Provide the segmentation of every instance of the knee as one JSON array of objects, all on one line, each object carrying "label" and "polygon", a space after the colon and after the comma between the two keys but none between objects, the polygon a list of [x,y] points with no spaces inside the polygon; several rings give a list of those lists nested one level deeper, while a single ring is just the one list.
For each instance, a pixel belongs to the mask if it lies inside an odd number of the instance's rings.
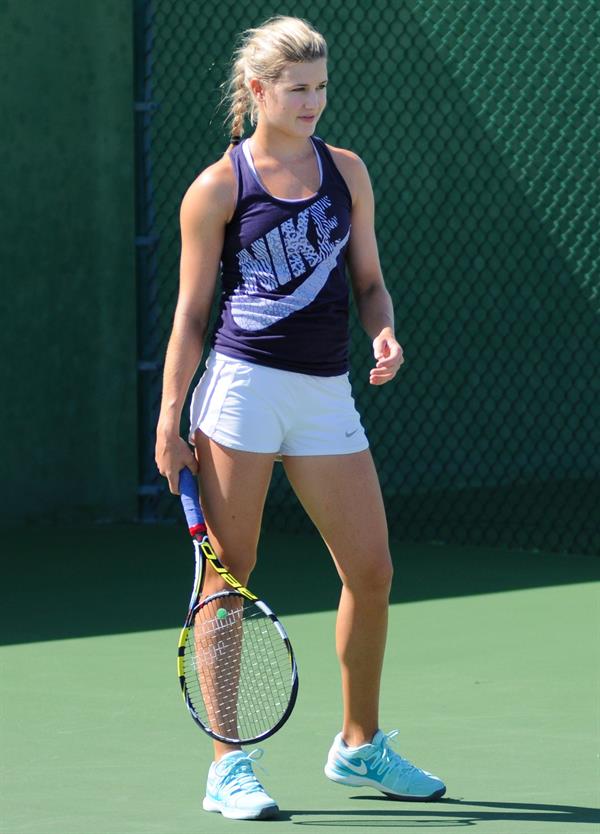
[{"label": "knee", "polygon": [[354,591],[363,595],[368,594],[378,596],[388,596],[390,592],[393,578],[393,563],[388,549],[372,552],[364,552],[355,569],[342,576],[343,583],[350,591]]},{"label": "knee", "polygon": [[[235,546],[221,547],[218,542],[210,542],[219,560],[232,576],[245,586],[256,564],[257,558],[257,554],[256,549],[243,547],[236,548]],[[218,578],[214,570],[207,568],[208,572],[206,577],[207,581],[212,572],[214,581]]]},{"label": "knee", "polygon": [[393,564],[388,551],[383,558],[382,556],[374,566],[368,581],[375,590],[388,596],[390,592],[393,578]]},{"label": "knee", "polygon": [[222,563],[234,577],[244,584],[246,584],[256,564],[256,552],[241,551],[237,552],[226,552],[219,556]]}]

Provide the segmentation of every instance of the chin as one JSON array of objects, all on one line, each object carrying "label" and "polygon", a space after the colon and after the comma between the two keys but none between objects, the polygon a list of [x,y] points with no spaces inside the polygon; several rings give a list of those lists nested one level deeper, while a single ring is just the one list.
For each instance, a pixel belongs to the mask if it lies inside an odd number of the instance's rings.
[{"label": "chin", "polygon": [[309,123],[305,123],[301,122],[299,124],[300,132],[304,135],[311,135],[315,130],[319,121],[314,121]]},{"label": "chin", "polygon": [[316,125],[315,123],[308,125],[302,125],[302,124],[281,130],[291,138],[307,138],[311,136],[314,132]]}]

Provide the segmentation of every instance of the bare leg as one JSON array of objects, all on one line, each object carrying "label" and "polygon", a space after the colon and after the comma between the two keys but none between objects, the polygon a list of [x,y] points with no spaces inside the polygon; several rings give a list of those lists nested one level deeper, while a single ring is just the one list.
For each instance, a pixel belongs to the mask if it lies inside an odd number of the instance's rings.
[{"label": "bare leg", "polygon": [[356,746],[370,741],[379,727],[379,694],[387,628],[389,594],[393,570],[389,550],[384,506],[377,476],[369,450],[351,455],[300,457],[284,456],[284,465],[290,482],[307,512],[319,530],[332,555],[343,584],[336,623],[336,646],[341,668],[343,707],[342,737],[349,746]]},{"label": "bare leg", "polygon": [[[265,499],[272,474],[274,455],[245,452],[226,448],[216,443],[197,430],[195,435],[196,453],[199,463],[202,504],[211,542],[220,560],[241,583],[246,584],[256,561],[257,548]],[[203,595],[207,596],[230,587],[209,567],[206,572]],[[215,762],[227,753],[240,747],[214,742]]]}]

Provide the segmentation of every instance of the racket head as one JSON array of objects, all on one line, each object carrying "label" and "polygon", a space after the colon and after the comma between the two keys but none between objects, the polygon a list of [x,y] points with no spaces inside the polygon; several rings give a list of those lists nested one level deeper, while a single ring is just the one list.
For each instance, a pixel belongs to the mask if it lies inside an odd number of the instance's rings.
[{"label": "racket head", "polygon": [[229,743],[249,744],[264,740],[279,730],[288,719],[295,704],[298,688],[297,666],[289,639],[282,625],[265,603],[257,599],[251,600],[236,591],[225,590],[199,601],[190,612],[180,636],[178,655],[178,673],[185,701],[192,718],[213,739]]}]

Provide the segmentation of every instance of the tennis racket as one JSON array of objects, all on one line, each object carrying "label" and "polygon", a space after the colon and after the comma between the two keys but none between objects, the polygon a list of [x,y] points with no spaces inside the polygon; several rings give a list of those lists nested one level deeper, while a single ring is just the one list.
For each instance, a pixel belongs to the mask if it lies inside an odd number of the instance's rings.
[{"label": "tennis racket", "polygon": [[[289,717],[295,704],[298,687],[297,667],[290,641],[282,625],[267,605],[243,585],[221,564],[210,543],[199,499],[196,479],[187,467],[180,472],[180,496],[195,551],[195,576],[188,614],[179,639],[177,669],[185,702],[194,721],[215,740],[238,744],[250,744],[269,737],[282,727]],[[231,588],[202,598],[202,591],[207,562]]]}]

